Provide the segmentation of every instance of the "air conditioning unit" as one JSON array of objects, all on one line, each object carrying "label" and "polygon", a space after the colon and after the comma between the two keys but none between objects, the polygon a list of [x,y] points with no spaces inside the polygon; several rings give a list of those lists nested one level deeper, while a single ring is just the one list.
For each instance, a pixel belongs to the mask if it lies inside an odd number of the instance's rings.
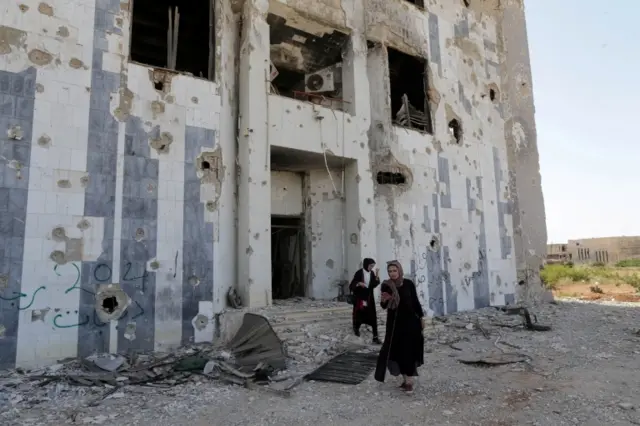
[{"label": "air conditioning unit", "polygon": [[335,90],[334,79],[334,67],[318,70],[317,72],[305,75],[305,92],[311,93],[318,92],[329,92]]}]

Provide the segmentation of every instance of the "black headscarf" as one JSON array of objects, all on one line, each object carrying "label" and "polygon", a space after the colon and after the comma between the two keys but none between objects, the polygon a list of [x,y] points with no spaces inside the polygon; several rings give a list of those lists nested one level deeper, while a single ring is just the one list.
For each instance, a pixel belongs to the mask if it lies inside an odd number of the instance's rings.
[{"label": "black headscarf", "polygon": [[368,267],[371,265],[376,263],[374,259],[370,258],[365,258],[363,261],[363,269],[366,271],[368,271]]}]

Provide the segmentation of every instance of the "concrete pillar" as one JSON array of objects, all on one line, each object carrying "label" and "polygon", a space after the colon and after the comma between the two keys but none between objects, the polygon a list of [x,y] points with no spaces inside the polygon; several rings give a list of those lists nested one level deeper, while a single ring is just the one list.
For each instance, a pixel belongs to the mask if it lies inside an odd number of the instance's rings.
[{"label": "concrete pillar", "polygon": [[238,241],[237,262],[238,290],[245,306],[256,307],[270,305],[272,300],[271,281],[271,254],[270,235],[271,231],[270,166],[270,149],[268,141],[268,103],[269,29],[266,19],[269,3],[265,0],[247,0],[244,5],[240,55],[239,74],[240,87],[239,92],[238,159],[239,168],[238,179]]},{"label": "concrete pillar", "polygon": [[[345,193],[346,197],[345,208],[346,213],[345,230],[346,262],[345,271],[349,280],[361,265],[361,261],[365,257],[377,258],[375,210],[372,178],[368,161],[357,161],[349,164],[345,169]],[[382,262],[378,258],[376,261]]]},{"label": "concrete pillar", "polygon": [[524,7],[522,2],[511,1],[505,3],[503,12],[502,31],[506,56],[502,69],[502,91],[510,108],[505,113],[505,130],[510,176],[510,189],[513,202],[513,210],[514,246],[516,257],[519,286],[519,300],[534,300],[543,292],[539,276],[539,268],[546,254],[546,221],[540,175],[534,112],[532,81]]},{"label": "concrete pillar", "polygon": [[[345,230],[344,234],[346,251],[346,259],[345,270],[348,280],[360,266],[363,257],[376,257],[376,244],[374,194],[373,178],[368,155],[363,155],[345,167]],[[343,81],[345,98],[350,101],[349,112],[357,116],[357,125],[361,127],[364,132],[368,130],[371,120],[370,88],[368,79],[361,77],[367,74],[367,47],[365,35],[357,31],[352,34],[350,46],[345,55]],[[364,28],[364,14],[354,17],[354,28]],[[355,10],[364,10],[359,7]]]}]

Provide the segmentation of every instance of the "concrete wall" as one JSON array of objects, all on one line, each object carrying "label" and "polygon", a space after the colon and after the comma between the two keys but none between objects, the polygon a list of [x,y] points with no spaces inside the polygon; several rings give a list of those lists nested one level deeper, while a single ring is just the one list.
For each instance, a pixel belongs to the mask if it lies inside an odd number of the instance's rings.
[{"label": "concrete wall", "polygon": [[571,255],[571,260],[575,263],[589,263],[596,262],[612,264],[623,260],[640,258],[640,237],[636,236],[614,237],[593,238],[570,240],[566,244],[568,253]]},{"label": "concrete wall", "polygon": [[299,216],[303,214],[303,175],[298,173],[283,171],[271,171],[271,214],[276,215],[295,216]]},{"label": "concrete wall", "polygon": [[[128,63],[130,5],[128,1],[89,0],[36,2],[27,0],[4,5],[0,26],[0,123],[2,152],[0,190],[1,225],[0,274],[0,367],[42,365],[68,356],[85,356],[97,351],[158,350],[188,342],[211,340],[214,334],[213,313],[223,309],[226,289],[233,283],[232,256],[234,241],[235,133],[233,104],[235,24],[228,6],[217,5],[218,52],[230,52],[217,57],[216,82],[171,73],[154,75],[149,67]],[[202,154],[219,158],[219,179],[213,179],[197,167]],[[101,299],[116,296],[120,306],[112,316],[101,309]],[[155,91],[152,77],[166,78],[164,91]]]},{"label": "concrete wall", "polygon": [[[310,296],[329,299],[339,294],[335,282],[352,277],[363,257],[374,257],[382,267],[387,259],[399,259],[417,283],[424,304],[439,314],[535,297],[540,288],[537,268],[545,253],[546,233],[538,164],[523,2],[472,1],[469,9],[462,2],[432,1],[425,12],[402,0],[286,1],[216,2],[216,65],[215,82],[129,63],[130,4],[126,1],[86,0],[38,2],[27,0],[5,6],[0,23],[0,118],[2,151],[0,159],[0,366],[45,364],[59,358],[105,351],[162,349],[184,343],[211,340],[216,334],[214,316],[224,308],[227,288],[236,284],[245,306],[271,305],[270,249],[270,212],[291,210],[298,194],[279,198],[285,175],[272,173],[271,150],[288,150],[321,159],[313,164],[300,161],[296,170],[304,174],[301,192],[307,229],[307,289]],[[351,35],[343,59],[343,97],[350,100],[345,113],[268,93],[269,31],[265,18],[270,9],[315,30],[339,28]],[[397,128],[391,124],[386,46],[428,58],[429,97],[435,126],[433,135]],[[374,181],[378,170],[401,170],[409,179],[405,186],[379,185]],[[462,123],[463,139],[459,145],[451,138],[446,124],[454,117]],[[111,316],[101,308],[104,298],[116,297],[120,306]],[[495,103],[487,99],[490,86],[499,93]],[[156,91],[153,81],[165,78],[165,89]],[[367,50],[367,39],[380,44]],[[203,160],[218,166],[204,169]]]}]

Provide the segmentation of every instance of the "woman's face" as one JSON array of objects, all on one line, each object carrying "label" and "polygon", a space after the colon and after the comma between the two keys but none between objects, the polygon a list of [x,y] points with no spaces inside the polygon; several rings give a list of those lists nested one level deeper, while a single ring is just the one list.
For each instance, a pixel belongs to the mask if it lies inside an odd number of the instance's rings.
[{"label": "woman's face", "polygon": [[375,263],[372,264],[371,264],[367,267],[367,271],[371,272],[374,268],[375,267]]},{"label": "woman's face", "polygon": [[388,267],[388,273],[389,277],[393,280],[397,279],[399,277],[399,273],[398,268],[394,265],[392,265]]}]

